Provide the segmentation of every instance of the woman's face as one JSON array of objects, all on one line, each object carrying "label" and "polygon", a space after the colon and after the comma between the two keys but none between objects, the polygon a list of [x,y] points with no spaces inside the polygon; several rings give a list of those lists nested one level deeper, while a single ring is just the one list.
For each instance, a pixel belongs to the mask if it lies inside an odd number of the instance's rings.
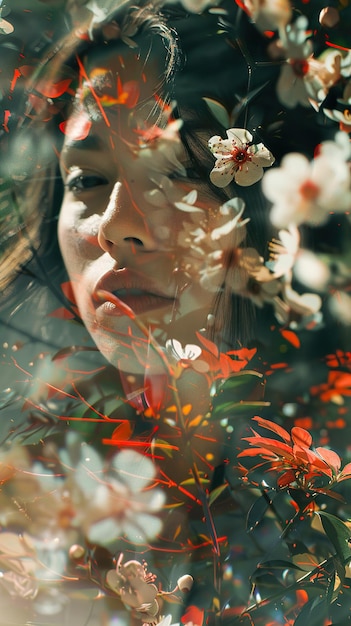
[{"label": "woman's face", "polygon": [[[122,370],[135,373],[143,371],[148,358],[147,337],[124,308],[124,303],[133,310],[142,324],[163,344],[167,338],[175,338],[185,344],[196,340],[196,331],[206,328],[215,291],[219,289],[224,277],[224,271],[218,263],[214,244],[211,268],[217,266],[216,271],[206,270],[211,249],[210,234],[218,222],[217,213],[221,203],[209,192],[206,181],[192,180],[186,154],[179,139],[176,124],[172,124],[169,109],[158,95],[161,71],[150,59],[145,67],[130,50],[123,56],[115,50],[107,49],[88,58],[81,66],[81,85],[73,111],[65,127],[65,140],[60,159],[61,170],[65,188],[58,229],[59,243],[81,317],[98,348],[111,363]],[[206,285],[206,272],[211,274],[211,290]],[[198,191],[196,199],[185,197],[194,190]]]}]

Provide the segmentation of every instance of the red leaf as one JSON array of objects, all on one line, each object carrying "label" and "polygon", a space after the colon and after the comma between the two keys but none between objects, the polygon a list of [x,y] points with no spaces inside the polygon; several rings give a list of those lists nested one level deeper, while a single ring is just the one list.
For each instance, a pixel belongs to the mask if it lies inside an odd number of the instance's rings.
[{"label": "red leaf", "polygon": [[348,463],[342,470],[339,480],[343,480],[348,479],[351,477],[351,463]]},{"label": "red leaf", "polygon": [[112,439],[116,441],[122,441],[129,440],[132,434],[133,430],[131,426],[131,424],[127,419],[120,424],[116,427],[111,436],[111,440]]},{"label": "red leaf", "polygon": [[243,349],[233,350],[226,353],[229,355],[233,355],[237,357],[239,358],[237,359],[243,360],[250,361],[256,353],[257,352],[257,348],[249,349],[245,348],[241,348]]},{"label": "red leaf", "polygon": [[66,281],[60,285],[62,291],[64,295],[71,303],[76,304],[74,296],[74,294],[71,281]]},{"label": "red leaf", "polygon": [[258,425],[266,429],[276,433],[279,436],[288,444],[291,440],[289,433],[283,428],[277,424],[275,424],[275,423],[265,419],[258,416],[256,416],[252,419],[257,422]]},{"label": "red leaf", "polygon": [[310,447],[312,443],[312,437],[308,431],[300,427],[294,427],[292,428],[291,433],[291,437],[295,445],[300,446],[303,448],[310,448]]},{"label": "red leaf", "polygon": [[150,370],[146,369],[146,373],[144,379],[144,396],[149,408],[151,409],[154,416],[156,417],[159,413],[161,407],[164,401],[166,392],[167,384],[167,374],[155,375],[149,375],[148,371]]},{"label": "red leaf", "polygon": [[282,488],[287,486],[296,480],[295,473],[293,470],[287,470],[286,472],[279,477],[277,483],[280,488]]},{"label": "red leaf", "polygon": [[181,617],[181,623],[186,625],[191,624],[194,626],[203,626],[204,614],[204,610],[197,607],[193,605],[191,605],[186,608],[185,614]]},{"label": "red leaf", "polygon": [[290,330],[286,330],[282,329],[283,330],[280,330],[281,335],[292,345],[296,348],[300,348],[301,343],[299,338],[296,334],[296,333]]},{"label": "red leaf", "polygon": [[256,447],[254,448],[248,448],[241,451],[237,454],[237,457],[252,456],[252,457],[260,455],[270,456],[271,457],[276,458],[276,453],[270,452],[265,448],[262,448]]},{"label": "red leaf", "polygon": [[65,307],[61,307],[48,314],[49,317],[51,317],[66,320],[74,319],[75,317],[74,313],[70,311],[66,308]]},{"label": "red leaf", "polygon": [[258,446],[260,450],[264,449],[269,452],[272,452],[278,456],[286,459],[292,461],[294,458],[291,447],[284,443],[282,443],[273,439],[266,438],[259,436],[254,437],[244,438],[250,445],[254,446]]},{"label": "red leaf", "polygon": [[72,78],[68,78],[53,84],[49,83],[42,82],[36,85],[36,90],[41,94],[47,98],[55,98],[60,96],[64,94],[67,90],[72,81]]},{"label": "red leaf", "polygon": [[321,447],[317,447],[316,451],[334,472],[336,475],[339,471],[341,466],[341,460],[337,453],[333,451],[326,448]]},{"label": "red leaf", "polygon": [[202,336],[199,332],[195,332],[200,342],[209,352],[217,358],[218,358],[219,354],[219,350],[216,344]]}]

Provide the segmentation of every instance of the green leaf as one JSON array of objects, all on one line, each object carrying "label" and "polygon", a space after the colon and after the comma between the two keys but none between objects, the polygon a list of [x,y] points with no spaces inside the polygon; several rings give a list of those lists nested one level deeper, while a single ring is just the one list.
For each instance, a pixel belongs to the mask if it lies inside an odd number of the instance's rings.
[{"label": "green leaf", "polygon": [[254,530],[262,520],[269,506],[269,502],[268,498],[263,495],[257,499],[253,504],[250,509],[247,516],[246,529],[250,532]]},{"label": "green leaf", "polygon": [[216,419],[221,419],[225,417],[230,417],[229,413],[234,413],[233,417],[243,414],[245,416],[256,411],[256,407],[268,406],[270,403],[263,402],[264,384],[262,374],[254,371],[240,372],[232,376],[220,385],[213,399],[213,407],[212,416]]},{"label": "green leaf", "polygon": [[206,103],[212,114],[219,123],[226,129],[228,129],[230,125],[230,118],[228,113],[225,107],[217,101],[210,98],[204,97],[203,99]]},{"label": "green leaf", "polygon": [[350,547],[351,531],[342,520],[335,516],[323,511],[320,511],[316,513],[320,518],[325,532],[335,549],[338,556],[341,560],[344,565],[351,560],[351,549]]},{"label": "green leaf", "polygon": [[211,492],[209,496],[209,500],[208,501],[210,507],[216,499],[226,490],[228,486],[227,483],[225,483],[216,488],[212,491]]},{"label": "green leaf", "polygon": [[293,569],[297,570],[304,571],[301,567],[290,561],[288,561],[281,559],[274,559],[276,560],[264,561],[266,562],[261,562],[258,567],[259,569],[263,568],[270,569]]},{"label": "green leaf", "polygon": [[325,596],[321,597],[319,596],[307,602],[302,609],[294,623],[294,626],[306,626],[308,623],[308,626],[321,626],[328,614],[328,604],[327,600]]},{"label": "green leaf", "polygon": [[258,407],[265,407],[270,406],[270,403],[261,401],[253,402],[247,402],[243,401],[237,402],[234,401],[230,402],[226,402],[213,408],[212,417],[216,419],[230,418],[234,418],[239,416],[244,416],[253,415],[256,411]]}]

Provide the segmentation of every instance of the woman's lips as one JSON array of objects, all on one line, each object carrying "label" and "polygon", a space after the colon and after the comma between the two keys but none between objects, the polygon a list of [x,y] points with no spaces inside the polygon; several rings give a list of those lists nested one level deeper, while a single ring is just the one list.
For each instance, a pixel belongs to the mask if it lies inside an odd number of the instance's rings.
[{"label": "woman's lips", "polygon": [[[174,306],[175,302],[174,297],[164,293],[160,290],[147,278],[128,270],[116,270],[108,273],[99,281],[94,291],[93,297],[96,310],[101,314],[111,316],[122,316],[128,314],[125,304],[131,309],[135,315],[139,315],[166,307]],[[111,301],[108,297],[108,293],[112,294]]]},{"label": "woman's lips", "polygon": [[138,294],[124,294],[122,298],[117,292],[112,293],[116,298],[116,300],[121,302],[120,308],[116,302],[107,301],[100,303],[99,309],[107,315],[118,316],[126,315],[126,310],[123,304],[127,305],[132,310],[134,314],[139,315],[161,308],[166,307],[173,306],[174,302],[174,299],[161,297],[147,292],[141,292]]}]

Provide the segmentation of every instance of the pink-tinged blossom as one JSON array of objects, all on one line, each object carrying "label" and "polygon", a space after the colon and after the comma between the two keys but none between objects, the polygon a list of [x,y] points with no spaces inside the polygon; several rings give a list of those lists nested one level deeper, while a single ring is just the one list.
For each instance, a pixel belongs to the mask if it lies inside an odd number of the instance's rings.
[{"label": "pink-tinged blossom", "polygon": [[341,54],[334,49],[320,59],[316,59],[313,55],[313,49],[312,42],[306,31],[307,25],[307,19],[301,15],[296,21],[280,31],[281,43],[285,52],[286,63],[283,64],[277,84],[277,94],[281,103],[288,108],[293,108],[298,105],[309,107],[312,103],[316,108],[324,100],[330,87],[337,82],[340,77]]},{"label": "pink-tinged blossom", "polygon": [[249,186],[259,181],[263,175],[263,168],[271,166],[275,160],[271,152],[265,147],[263,143],[253,144],[253,138],[251,134],[248,130],[239,128],[231,128],[226,131],[227,139],[223,139],[219,136],[215,136],[211,137],[208,143],[210,150],[216,159],[214,167],[210,174],[210,179],[213,184],[219,188],[223,188],[229,185],[233,180],[240,186]]},{"label": "pink-tinged blossom", "polygon": [[266,173],[262,182],[263,191],[266,196],[273,204],[270,217],[273,225],[279,228],[302,224],[320,225],[327,221],[330,213],[348,211],[351,207],[351,181],[350,168],[347,161],[348,155],[348,148],[341,143],[329,141],[322,144],[319,155],[310,162],[303,154],[291,153],[285,156],[280,167]]}]

